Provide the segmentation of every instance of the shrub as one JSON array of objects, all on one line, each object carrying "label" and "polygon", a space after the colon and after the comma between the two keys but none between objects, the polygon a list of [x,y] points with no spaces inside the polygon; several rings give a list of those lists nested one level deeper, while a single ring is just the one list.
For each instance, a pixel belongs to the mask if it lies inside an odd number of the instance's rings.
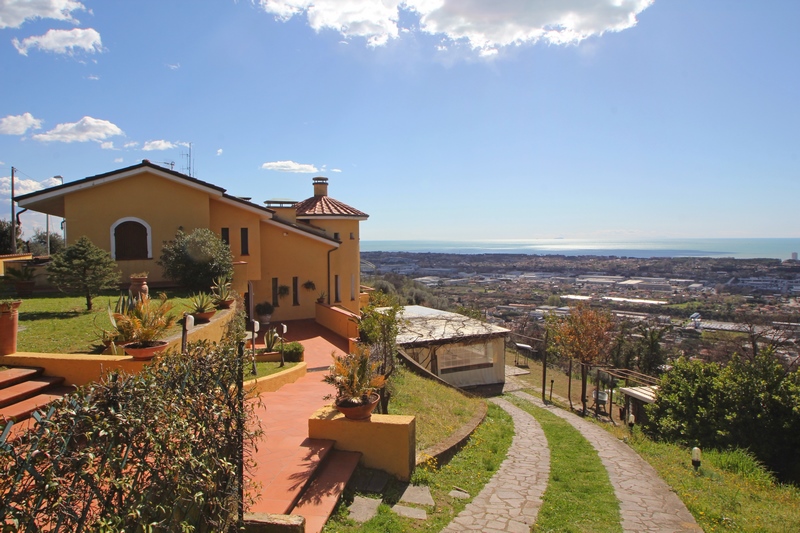
[{"label": "shrub", "polygon": [[190,345],[187,355],[168,354],[133,376],[112,370],[103,380],[78,390],[60,403],[26,438],[0,445],[0,463],[4,469],[0,481],[0,523],[9,531],[112,531],[226,531],[235,522],[239,485],[237,470],[242,445],[238,431],[244,431],[244,448],[249,451],[258,435],[252,432],[253,404],[242,401],[234,384],[241,381],[241,361],[232,342],[221,346],[204,342]]},{"label": "shrub", "polygon": [[295,341],[293,341],[288,343],[284,344],[283,350],[284,356],[284,360],[287,362],[299,362],[303,360],[304,349],[303,345]]},{"label": "shrub", "polygon": [[166,277],[184,286],[194,290],[207,290],[214,284],[215,278],[222,277],[230,279],[233,273],[233,263],[232,256],[229,246],[218,236],[207,228],[199,228],[186,235],[181,229],[177,233],[175,239],[164,244],[158,264],[162,266]]}]

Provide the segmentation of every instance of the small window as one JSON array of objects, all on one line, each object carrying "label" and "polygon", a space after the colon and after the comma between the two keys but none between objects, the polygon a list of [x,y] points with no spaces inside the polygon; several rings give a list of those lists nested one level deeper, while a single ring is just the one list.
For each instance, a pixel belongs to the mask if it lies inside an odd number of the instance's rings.
[{"label": "small window", "polygon": [[293,305],[298,307],[299,303],[299,278],[297,277],[293,277],[292,282]]},{"label": "small window", "polygon": [[354,232],[350,232],[350,240],[355,240],[355,234]]},{"label": "small window", "polygon": [[339,241],[340,239],[340,234],[339,232],[335,232],[333,235],[334,240]]},{"label": "small window", "polygon": [[350,298],[353,302],[356,298],[356,288],[355,275],[351,273],[351,279]]},{"label": "small window", "polygon": [[231,245],[231,232],[230,228],[221,228],[223,229],[219,230],[219,235],[223,242],[229,246]]},{"label": "small window", "polygon": [[249,228],[241,228],[241,255],[245,256],[250,254],[249,252],[248,229]]},{"label": "small window", "polygon": [[340,279],[339,274],[335,275],[335,302],[339,302],[341,301],[340,296]]},{"label": "small window", "polygon": [[278,291],[279,286],[278,282],[279,282],[278,278],[272,278],[272,303],[274,307],[279,307],[279,296]]}]

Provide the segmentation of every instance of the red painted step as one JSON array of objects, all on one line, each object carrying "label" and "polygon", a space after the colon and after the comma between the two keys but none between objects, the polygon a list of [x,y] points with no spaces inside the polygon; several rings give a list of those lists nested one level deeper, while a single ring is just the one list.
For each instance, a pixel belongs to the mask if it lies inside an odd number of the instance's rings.
[{"label": "red painted step", "polygon": [[61,385],[64,381],[64,377],[46,376],[27,380],[5,388],[0,389],[0,408],[8,406],[34,396],[43,392],[50,387]]},{"label": "red painted step", "polygon": [[357,452],[333,450],[328,455],[324,464],[319,469],[314,479],[303,494],[291,514],[304,516],[306,520],[306,533],[317,533],[321,531],[334,509],[339,499],[358,464],[362,454]]},{"label": "red painted step", "polygon": [[51,402],[62,398],[74,390],[74,387],[55,387],[46,393],[41,394],[6,407],[0,408],[0,420],[12,420],[19,421],[28,417],[35,411]]},{"label": "red painted step", "polygon": [[271,479],[259,478],[263,485],[260,497],[250,508],[247,512],[258,513],[288,514],[312,478],[319,465],[332,450],[334,442],[330,440],[306,438],[292,455],[282,458],[280,465],[272,465],[274,474]]},{"label": "red painted step", "polygon": [[45,369],[38,367],[15,367],[0,371],[0,389],[8,387],[29,379],[39,376],[43,371]]}]

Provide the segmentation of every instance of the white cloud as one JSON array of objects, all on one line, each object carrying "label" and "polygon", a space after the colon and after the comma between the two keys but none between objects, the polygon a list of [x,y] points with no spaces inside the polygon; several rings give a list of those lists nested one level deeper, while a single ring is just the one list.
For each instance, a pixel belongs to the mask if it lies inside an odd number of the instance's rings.
[{"label": "white cloud", "polygon": [[7,28],[19,28],[26,20],[43,19],[50,19],[66,21],[74,23],[78,22],[72,17],[72,11],[86,10],[83,4],[74,0],[0,0],[0,29]]},{"label": "white cloud", "polygon": [[261,169],[270,170],[279,172],[300,173],[314,173],[319,171],[313,164],[303,164],[292,161],[277,161],[273,162],[267,162],[261,165]]},{"label": "white cloud", "polygon": [[111,150],[115,149],[113,141],[108,141],[106,142],[102,142],[100,145],[101,149]]},{"label": "white cloud", "polygon": [[216,154],[217,156],[221,156],[223,153],[223,148],[222,150],[221,148],[217,150]]},{"label": "white cloud", "polygon": [[96,81],[100,79],[101,78],[97,75],[91,75],[87,76],[87,79],[92,81]]},{"label": "white cloud", "polygon": [[176,70],[180,68],[180,63],[175,63],[177,64],[168,64],[166,65],[168,68],[172,70]]},{"label": "white cloud", "polygon": [[505,0],[488,1],[483,0],[385,0],[378,2],[371,0],[258,0],[263,10],[284,21],[296,16],[305,15],[311,28],[317,31],[324,29],[336,30],[346,37],[357,36],[366,38],[369,45],[380,46],[410,29],[398,26],[400,10],[418,17],[419,32],[443,36],[450,41],[463,41],[483,56],[495,55],[499,47],[542,41],[552,44],[575,44],[589,37],[611,31],[621,31],[637,24],[636,16],[652,4],[654,0]]},{"label": "white cloud", "polygon": [[119,158],[115,158],[113,162],[116,163],[121,163],[125,160],[121,157],[117,157]]},{"label": "white cloud", "polygon": [[23,135],[30,129],[41,129],[42,120],[34,118],[31,113],[26,113],[14,116],[10,115],[0,119],[0,134],[19,135]]},{"label": "white cloud", "polygon": [[173,149],[177,145],[169,141],[163,140],[156,140],[154,141],[146,141],[142,149],[145,151],[155,151]]},{"label": "white cloud", "polygon": [[[21,179],[15,176],[14,185],[14,193],[15,197],[30,193],[39,190],[61,184],[60,180],[53,178],[47,178],[41,181],[30,179]],[[6,198],[10,198],[11,186],[11,179],[9,175],[8,177],[0,177],[0,197]]]},{"label": "white cloud", "polygon": [[341,171],[343,170],[336,168],[332,168],[334,169],[330,169],[330,172],[339,173],[343,172]]},{"label": "white cloud", "polygon": [[77,28],[70,30],[48,30],[44,35],[27,37],[21,42],[16,38],[11,41],[20,54],[27,56],[30,49],[37,48],[43,51],[61,54],[72,54],[79,49],[89,53],[102,52],[102,44],[100,34],[92,28],[84,29]]},{"label": "white cloud", "polygon": [[128,149],[130,149],[135,148],[139,146],[139,142],[135,141],[130,141],[132,142],[128,142],[123,145],[123,148]]},{"label": "white cloud", "polygon": [[40,141],[55,141],[69,143],[73,142],[102,141],[110,137],[124,135],[123,131],[114,124],[108,121],[85,116],[79,121],[75,123],[65,123],[59,124],[50,131],[40,134],[34,135],[33,139]]}]

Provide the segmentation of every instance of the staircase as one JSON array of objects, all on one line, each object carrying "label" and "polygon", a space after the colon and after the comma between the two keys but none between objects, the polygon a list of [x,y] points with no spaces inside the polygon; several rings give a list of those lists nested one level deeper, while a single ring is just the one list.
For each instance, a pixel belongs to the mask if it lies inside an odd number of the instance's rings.
[{"label": "staircase", "polygon": [[260,497],[249,511],[256,513],[290,514],[303,516],[306,520],[306,533],[316,533],[322,530],[325,523],[330,516],[355,469],[362,453],[333,450],[334,441],[317,439],[306,439],[291,456],[286,457],[272,479],[266,480]]},{"label": "staircase", "polygon": [[28,429],[34,423],[30,417],[32,413],[50,403],[63,397],[75,389],[71,387],[63,386],[64,377],[43,376],[44,368],[16,367],[0,371],[0,428],[10,421],[16,422],[12,428],[11,439]]}]

